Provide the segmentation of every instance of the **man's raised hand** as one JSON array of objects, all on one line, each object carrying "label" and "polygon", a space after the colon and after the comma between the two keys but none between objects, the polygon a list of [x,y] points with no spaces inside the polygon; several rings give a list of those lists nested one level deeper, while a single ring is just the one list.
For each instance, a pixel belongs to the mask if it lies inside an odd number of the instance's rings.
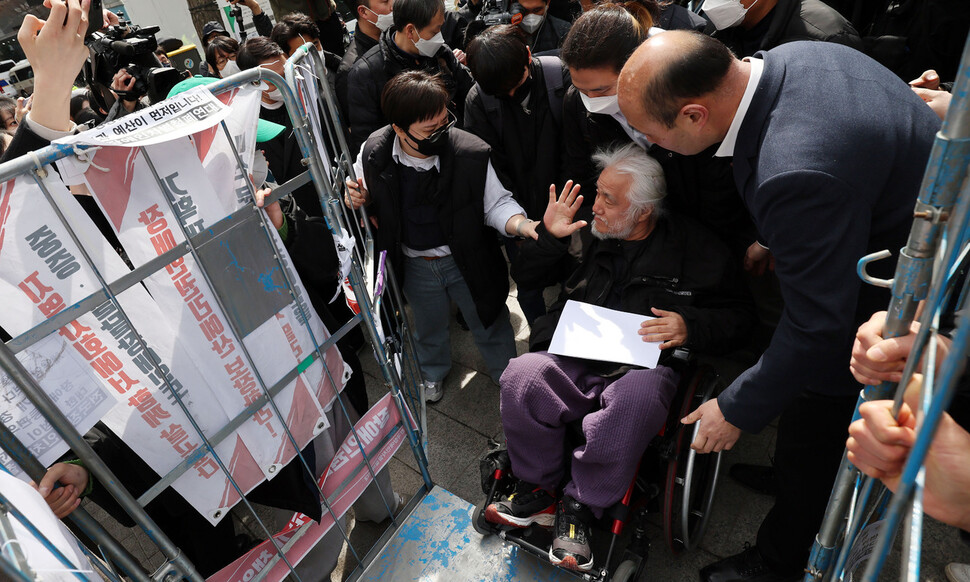
[{"label": "man's raised hand", "polygon": [[543,223],[547,231],[556,238],[563,238],[569,236],[574,232],[586,226],[587,222],[583,220],[573,222],[575,216],[582,203],[583,196],[579,194],[580,184],[574,184],[571,180],[567,182],[557,199],[555,184],[550,186],[548,205],[543,217]]}]

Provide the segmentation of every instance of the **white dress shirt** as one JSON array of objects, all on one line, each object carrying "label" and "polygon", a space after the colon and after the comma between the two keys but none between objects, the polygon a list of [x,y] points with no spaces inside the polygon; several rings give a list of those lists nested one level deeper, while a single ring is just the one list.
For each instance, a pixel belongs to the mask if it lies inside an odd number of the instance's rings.
[{"label": "white dress shirt", "polygon": [[717,157],[730,157],[734,155],[737,137],[742,123],[752,100],[763,71],[763,60],[750,57],[745,57],[744,61],[750,63],[750,75],[740,103],[730,126],[720,146],[714,155]]},{"label": "white dress shirt", "polygon": [[[511,217],[518,214],[525,216],[525,211],[513,198],[511,192],[504,187],[494,171],[491,161],[489,160],[484,188],[484,222],[504,236],[509,237],[504,227]],[[395,136],[392,148],[392,159],[397,163],[422,171],[433,169],[440,170],[440,158],[435,155],[424,158],[413,157],[402,150],[399,138]],[[424,250],[414,250],[402,244],[402,251],[406,257],[440,257],[452,254],[449,245],[444,245]],[[363,150],[360,151],[354,165],[355,174],[360,178],[364,176],[362,158]]]}]

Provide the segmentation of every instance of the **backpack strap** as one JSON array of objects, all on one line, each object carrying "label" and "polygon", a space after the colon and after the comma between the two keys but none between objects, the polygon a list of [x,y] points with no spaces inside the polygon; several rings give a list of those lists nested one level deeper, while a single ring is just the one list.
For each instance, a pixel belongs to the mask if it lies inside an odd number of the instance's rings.
[{"label": "backpack strap", "polygon": [[490,123],[496,131],[499,143],[501,143],[503,130],[502,109],[500,100],[494,96],[485,94],[479,85],[478,97],[482,100],[485,111]]},{"label": "backpack strap", "polygon": [[537,58],[540,63],[542,69],[552,115],[557,127],[561,127],[562,123],[563,104],[563,100],[565,92],[565,87],[562,62],[558,57],[550,56],[538,56]]}]

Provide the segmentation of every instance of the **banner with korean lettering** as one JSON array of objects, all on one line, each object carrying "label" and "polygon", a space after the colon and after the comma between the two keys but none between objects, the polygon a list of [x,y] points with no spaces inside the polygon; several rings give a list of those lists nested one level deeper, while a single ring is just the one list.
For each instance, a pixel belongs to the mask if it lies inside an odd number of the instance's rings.
[{"label": "banner with korean lettering", "polygon": [[[174,483],[175,489],[214,522],[226,514],[230,485],[212,456],[199,447],[202,440],[166,385],[179,394],[202,431],[210,435],[229,422],[156,304],[138,284],[116,297],[138,331],[134,332],[113,302],[106,302],[17,355],[78,431],[84,433],[101,418],[161,475],[190,457],[194,466]],[[0,311],[0,325],[13,335],[20,334],[102,288],[67,229],[46,202],[40,189],[28,176],[6,183],[0,190],[0,262],[0,299],[6,308]],[[68,448],[8,378],[4,377],[0,407],[6,425],[47,465]],[[104,279],[115,280],[129,270],[53,172],[43,181]],[[220,457],[234,460],[234,475],[240,486],[252,488],[262,480],[262,473],[243,444],[230,439],[215,447]],[[3,464],[16,475],[21,471],[4,457]],[[126,468],[112,467],[120,473]]]},{"label": "banner with korean lettering", "polygon": [[[356,423],[354,428],[360,442],[351,433],[347,434],[318,484],[330,503],[333,513],[325,511],[319,523],[314,523],[304,515],[296,512],[280,533],[273,536],[282,547],[301,528],[307,528],[284,554],[292,565],[298,564],[357,500],[373,480],[361,454],[362,447],[375,474],[384,468],[406,438],[403,421],[392,396],[389,392]],[[206,580],[209,582],[247,582],[257,574],[261,574],[266,582],[280,582],[289,576],[289,569],[281,559],[269,565],[277,550],[268,539]],[[408,421],[411,426],[415,426],[409,412]],[[263,572],[269,566],[269,572]]]},{"label": "banner with korean lettering", "polygon": [[315,346],[330,336],[310,306],[299,278],[288,266],[289,260],[275,230],[265,231],[255,212],[245,220],[226,217],[232,226],[213,231],[227,213],[226,200],[214,193],[196,142],[184,138],[139,149],[104,147],[95,152],[82,168],[67,169],[70,174],[79,175],[95,197],[136,267],[184,243],[185,237],[206,233],[197,240],[198,254],[180,257],[144,282],[165,313],[171,313],[181,341],[230,418],[239,414],[296,367],[300,372],[282,388],[274,400],[279,415],[267,404],[239,429],[239,435],[267,478],[272,478],[296,453],[292,440],[301,448],[327,425],[323,412],[346,382],[349,371],[335,346],[325,353],[324,362],[314,358]]}]

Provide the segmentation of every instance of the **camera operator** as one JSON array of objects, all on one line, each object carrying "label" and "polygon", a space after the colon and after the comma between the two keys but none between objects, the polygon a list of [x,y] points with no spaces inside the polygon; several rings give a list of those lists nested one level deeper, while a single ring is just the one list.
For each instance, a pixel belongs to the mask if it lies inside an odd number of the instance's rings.
[{"label": "camera operator", "polygon": [[[477,82],[466,98],[464,129],[483,139],[492,149],[492,160],[497,174],[529,216],[542,216],[548,201],[549,184],[555,184],[560,173],[560,141],[562,117],[562,99],[570,82],[569,75],[558,58],[553,56],[533,57],[526,43],[526,35],[518,26],[508,24],[488,28],[472,40],[468,47],[469,66]],[[517,299],[529,324],[546,312],[541,289],[526,291],[519,289]],[[517,263],[519,241],[509,239],[506,243],[506,249],[513,266]]]},{"label": "camera operator", "polygon": [[474,82],[467,69],[459,63],[454,52],[445,44],[441,30],[445,20],[444,0],[396,0],[394,4],[394,25],[382,34],[379,43],[354,65],[348,76],[348,108],[351,137],[350,149],[356,153],[370,134],[386,125],[387,121],[381,109],[381,92],[387,82],[403,71],[420,70],[440,76],[449,94],[449,108],[461,124],[463,119],[465,99]]}]

